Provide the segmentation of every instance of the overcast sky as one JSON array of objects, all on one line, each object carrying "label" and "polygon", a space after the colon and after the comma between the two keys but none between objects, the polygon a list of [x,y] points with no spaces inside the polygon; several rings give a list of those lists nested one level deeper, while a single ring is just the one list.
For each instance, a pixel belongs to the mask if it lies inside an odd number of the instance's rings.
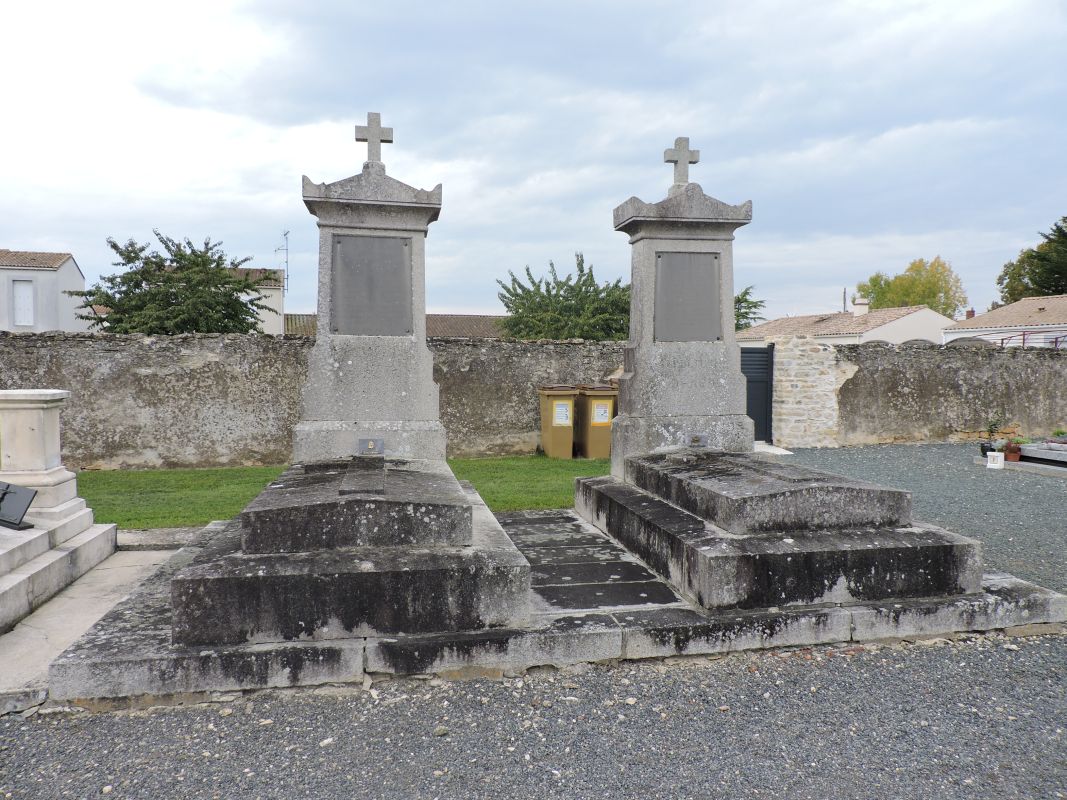
[{"label": "overcast sky", "polygon": [[300,198],[301,175],[329,183],[360,171],[366,152],[352,128],[375,110],[396,135],[382,153],[389,175],[421,189],[444,183],[442,218],[431,227],[427,250],[427,297],[430,312],[500,313],[495,280],[516,269],[572,266],[580,249],[601,279],[629,278],[629,245],[612,227],[612,209],[634,194],[650,203],[664,198],[673,173],[661,156],[677,136],[688,136],[702,158],[689,174],[707,193],[730,204],[753,200],[753,223],[737,232],[734,252],[737,287],[753,284],[770,317],[840,309],[841,293],[877,270],[900,272],[913,258],[942,256],[955,267],[975,308],[989,307],[1000,267],[1067,212],[1067,3],[1050,0],[846,3],[726,2],[352,2],[100,2],[4,3],[0,11],[0,145],[0,248],[72,251],[90,283],[115,270],[105,238],[149,240],[154,227],[171,236],[221,240],[230,256],[253,256],[253,267],[279,266],[283,230],[290,230],[288,313],[314,311],[318,229]]}]

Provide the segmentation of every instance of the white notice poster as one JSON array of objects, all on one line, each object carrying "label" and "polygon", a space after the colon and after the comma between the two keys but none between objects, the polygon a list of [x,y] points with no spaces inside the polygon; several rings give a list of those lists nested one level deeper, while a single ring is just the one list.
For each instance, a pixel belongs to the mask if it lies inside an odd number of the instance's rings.
[{"label": "white notice poster", "polygon": [[1004,469],[1004,454],[1001,452],[989,452],[987,455],[987,468],[992,469]]},{"label": "white notice poster", "polygon": [[567,426],[571,425],[571,404],[567,401],[555,401],[554,406],[553,425],[558,426]]},{"label": "white notice poster", "polygon": [[595,402],[593,408],[593,424],[606,424],[610,422],[611,418],[611,402]]}]

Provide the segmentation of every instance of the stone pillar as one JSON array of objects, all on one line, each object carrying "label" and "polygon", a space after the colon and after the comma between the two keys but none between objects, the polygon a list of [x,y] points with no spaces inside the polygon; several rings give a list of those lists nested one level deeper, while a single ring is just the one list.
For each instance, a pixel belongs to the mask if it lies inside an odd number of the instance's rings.
[{"label": "stone pillar", "polygon": [[389,177],[380,159],[380,142],[393,140],[391,129],[381,128],[377,114],[371,114],[367,126],[357,126],[357,140],[369,142],[369,157],[361,174],[330,184],[316,184],[303,177],[303,201],[318,221],[320,239],[317,336],[309,358],[308,377],[303,390],[302,415],[294,433],[294,462],[302,463],[348,457],[361,452],[360,440],[383,440],[385,455],[411,459],[444,460],[446,435],[439,418],[438,388],[432,377],[432,358],[425,341],[425,239],[429,225],[440,216],[442,187],[421,191]]},{"label": "stone pillar", "polygon": [[31,511],[59,506],[74,499],[77,495],[75,474],[62,467],[60,449],[60,411],[70,394],[62,390],[0,390],[0,481],[36,489],[38,493],[31,507]]},{"label": "stone pillar", "polygon": [[688,163],[696,163],[700,152],[688,150],[688,139],[680,138],[664,159],[675,164],[675,181],[666,199],[651,205],[633,196],[614,210],[614,228],[627,234],[632,247],[632,289],[630,333],[624,356],[624,372],[620,380],[619,413],[612,427],[612,475],[625,480],[624,461],[627,456],[694,444],[739,453],[753,449],[753,423],[746,415],[746,381],[740,370],[740,352],[734,332],[732,240],[735,229],[751,221],[751,201],[734,207],[706,195],[698,184],[688,182]]}]

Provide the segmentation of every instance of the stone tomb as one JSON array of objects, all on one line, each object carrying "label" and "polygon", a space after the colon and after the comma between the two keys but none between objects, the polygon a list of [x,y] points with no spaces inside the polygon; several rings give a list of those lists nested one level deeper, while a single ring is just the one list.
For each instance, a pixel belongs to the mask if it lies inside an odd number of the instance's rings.
[{"label": "stone tomb", "polygon": [[612,477],[579,479],[574,512],[492,515],[474,490],[457,482],[447,466],[424,336],[422,249],[426,227],[440,209],[440,187],[424,193],[386,177],[378,149],[392,134],[373,114],[362,131],[370,157],[361,175],[330,185],[304,184],[304,199],[320,224],[320,331],[305,393],[305,417],[296,433],[297,463],[253,501],[236,520],[211,525],[204,545],[184,550],[50,665],[51,696],[69,700],[300,685],[357,679],[365,672],[503,675],[504,670],[543,665],[867,640],[1060,621],[1067,619],[1067,598],[1002,574],[982,575],[978,543],[912,519],[909,494],[753,457],[751,422],[744,414],[744,383],[733,333],[731,241],[733,230],[751,220],[751,205],[727,206],[686,181],[688,166],[699,158],[683,138],[664,154],[676,173],[667,200],[648,205],[633,197],[616,210],[616,226],[634,242],[633,305],[618,419],[613,424]]}]

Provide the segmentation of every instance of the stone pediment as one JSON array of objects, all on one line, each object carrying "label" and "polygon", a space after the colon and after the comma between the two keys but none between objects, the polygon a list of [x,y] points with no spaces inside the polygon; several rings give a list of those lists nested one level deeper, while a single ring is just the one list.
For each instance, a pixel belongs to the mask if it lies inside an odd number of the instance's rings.
[{"label": "stone pediment", "polygon": [[433,190],[417,189],[386,175],[384,164],[377,162],[365,162],[362,173],[331,183],[314,183],[306,176],[302,176],[302,195],[306,204],[323,201],[394,205],[411,205],[440,207],[442,202],[442,185],[438,184]]},{"label": "stone pediment", "polygon": [[637,221],[675,221],[714,222],[733,224],[737,226],[749,223],[752,218],[752,201],[747,201],[739,205],[730,205],[705,194],[699,184],[687,183],[682,190],[657,203],[646,203],[635,196],[628,199],[614,210],[614,226],[616,230],[621,230],[631,223]]}]

